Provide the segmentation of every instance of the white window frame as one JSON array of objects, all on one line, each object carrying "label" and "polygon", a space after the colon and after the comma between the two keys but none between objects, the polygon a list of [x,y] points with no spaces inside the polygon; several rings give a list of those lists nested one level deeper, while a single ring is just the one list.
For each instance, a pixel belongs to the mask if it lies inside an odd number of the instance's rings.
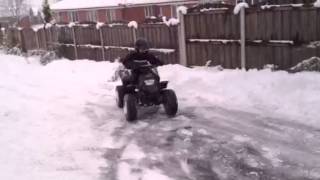
[{"label": "white window frame", "polygon": [[177,18],[175,17],[177,17],[177,6],[175,5],[171,5],[171,17]]},{"label": "white window frame", "polygon": [[164,16],[163,13],[163,6],[160,6],[159,9],[159,15],[160,17]]},{"label": "white window frame", "polygon": [[116,20],[116,9],[109,9],[107,10],[106,11],[107,21],[110,22],[112,22]]},{"label": "white window frame", "polygon": [[87,20],[91,22],[96,22],[97,20],[97,11],[93,10],[92,11],[88,11],[87,14]]},{"label": "white window frame", "polygon": [[144,8],[145,13],[145,17],[148,17],[155,16],[154,7],[152,6],[148,6]]},{"label": "white window frame", "polygon": [[55,11],[54,16],[56,22],[60,22],[61,20],[60,12],[56,12]]},{"label": "white window frame", "polygon": [[68,13],[70,21],[73,22],[78,22],[79,21],[78,12],[76,11],[71,11]]}]

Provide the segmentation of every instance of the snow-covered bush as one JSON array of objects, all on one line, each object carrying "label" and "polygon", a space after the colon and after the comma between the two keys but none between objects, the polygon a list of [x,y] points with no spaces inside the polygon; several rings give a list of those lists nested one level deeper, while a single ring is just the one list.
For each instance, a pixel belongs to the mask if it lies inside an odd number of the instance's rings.
[{"label": "snow-covered bush", "polygon": [[8,48],[6,51],[6,54],[13,55],[15,55],[22,56],[23,54],[22,50],[17,46],[16,46],[12,48]]},{"label": "snow-covered bush", "polygon": [[289,72],[295,73],[305,71],[315,71],[320,72],[320,58],[318,57],[312,57],[312,58],[305,60],[295,66],[291,68],[290,68]]},{"label": "snow-covered bush", "polygon": [[55,51],[51,51],[47,52],[41,55],[40,60],[40,62],[42,65],[46,65],[51,62],[55,60],[59,59],[59,57]]},{"label": "snow-covered bush", "polygon": [[265,65],[264,65],[263,69],[268,69],[272,71],[274,71],[278,70],[278,66],[273,64],[267,64]]},{"label": "snow-covered bush", "polygon": [[98,22],[96,25],[96,29],[100,29],[101,27],[105,25],[106,24],[102,22]]},{"label": "snow-covered bush", "polygon": [[28,56],[42,56],[48,52],[44,50],[31,50],[29,51],[28,52]]}]

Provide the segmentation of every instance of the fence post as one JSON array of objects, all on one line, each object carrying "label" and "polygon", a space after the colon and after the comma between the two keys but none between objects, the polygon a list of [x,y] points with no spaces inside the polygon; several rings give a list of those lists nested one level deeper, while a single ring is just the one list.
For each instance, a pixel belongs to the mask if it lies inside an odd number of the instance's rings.
[{"label": "fence post", "polygon": [[27,53],[27,50],[25,42],[25,38],[23,32],[24,29],[20,29],[22,30],[19,30],[19,36],[21,49],[23,53]]},{"label": "fence post", "polygon": [[49,38],[48,43],[48,50],[52,50],[52,34],[51,27],[49,27],[48,30],[49,33],[49,37],[48,40]]},{"label": "fence post", "polygon": [[180,10],[178,15],[180,23],[178,27],[178,37],[179,53],[180,61],[179,59],[180,64],[186,66],[188,65],[187,61],[186,48],[186,41],[185,28],[184,15]]},{"label": "fence post", "polygon": [[78,59],[78,53],[76,39],[75,28],[74,27],[76,26],[72,26],[71,28],[72,30],[72,34],[74,45],[75,60],[76,59]]},{"label": "fence post", "polygon": [[133,42],[136,42],[137,38],[137,30],[133,27],[132,26],[133,38]]},{"label": "fence post", "polygon": [[241,38],[241,67],[242,69],[246,69],[246,46],[245,37],[246,39],[245,35],[246,33],[245,20],[245,8],[242,8],[240,12],[240,22]]},{"label": "fence post", "polygon": [[35,31],[35,35],[37,48],[39,50],[40,49],[40,45],[38,35],[38,31]]},{"label": "fence post", "polygon": [[105,55],[104,40],[102,31],[102,27],[99,28],[100,40],[101,45],[102,55],[103,61],[106,61],[105,56]]}]

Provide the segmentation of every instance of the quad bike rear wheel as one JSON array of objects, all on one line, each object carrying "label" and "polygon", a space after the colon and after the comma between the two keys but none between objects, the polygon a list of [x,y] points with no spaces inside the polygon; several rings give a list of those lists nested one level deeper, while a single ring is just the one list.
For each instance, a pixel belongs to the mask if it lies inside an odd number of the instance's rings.
[{"label": "quad bike rear wheel", "polygon": [[116,89],[116,101],[117,105],[119,108],[123,108],[124,104],[124,93],[125,95],[124,87],[122,86],[117,86]]},{"label": "quad bike rear wheel", "polygon": [[132,122],[136,120],[137,120],[137,98],[132,94],[126,94],[124,97],[124,113],[127,121]]},{"label": "quad bike rear wheel", "polygon": [[175,116],[178,110],[178,104],[176,95],[174,91],[169,89],[167,90],[163,90],[162,95],[163,100],[163,104],[166,114],[170,117],[171,117]]}]

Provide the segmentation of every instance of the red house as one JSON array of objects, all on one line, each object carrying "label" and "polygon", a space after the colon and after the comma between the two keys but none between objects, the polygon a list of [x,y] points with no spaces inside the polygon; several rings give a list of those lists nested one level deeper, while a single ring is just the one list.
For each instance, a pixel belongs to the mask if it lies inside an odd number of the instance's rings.
[{"label": "red house", "polygon": [[138,22],[142,22],[149,18],[154,18],[161,17],[165,16],[169,18],[172,17],[176,17],[176,8],[181,5],[188,6],[193,6],[198,4],[199,0],[124,0],[121,2],[118,0],[96,0],[92,1],[84,0],[63,0],[59,2],[52,5],[52,9],[55,18],[58,23],[79,22],[105,22],[109,23],[123,21],[130,21],[134,20]]}]

